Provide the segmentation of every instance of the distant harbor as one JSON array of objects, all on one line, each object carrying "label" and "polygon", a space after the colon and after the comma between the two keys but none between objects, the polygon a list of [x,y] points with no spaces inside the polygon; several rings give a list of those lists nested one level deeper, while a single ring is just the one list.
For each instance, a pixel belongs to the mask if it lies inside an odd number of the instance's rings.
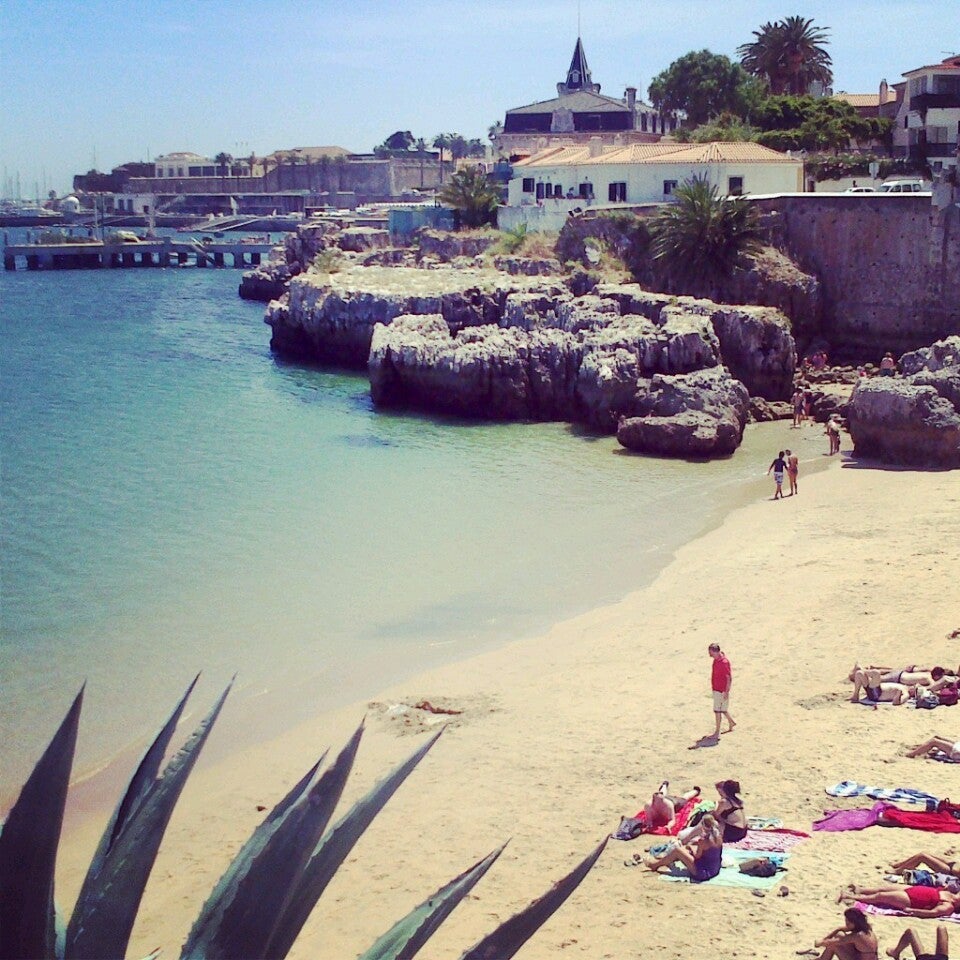
[{"label": "distant harbor", "polygon": [[142,240],[132,235],[109,240],[65,238],[61,241],[14,244],[4,244],[4,270],[13,271],[24,265],[28,271],[48,270],[188,266],[205,267],[222,267],[227,265],[227,256],[235,269],[258,265],[273,246],[271,240],[246,237],[234,240],[207,238],[200,240],[193,238],[177,239],[169,237]]}]

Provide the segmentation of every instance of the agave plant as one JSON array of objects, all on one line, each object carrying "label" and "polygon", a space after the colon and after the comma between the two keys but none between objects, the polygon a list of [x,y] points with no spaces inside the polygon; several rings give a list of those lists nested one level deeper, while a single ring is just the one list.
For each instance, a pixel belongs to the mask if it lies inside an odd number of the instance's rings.
[{"label": "agave plant", "polygon": [[[160,774],[160,767],[187,700],[197,681],[196,677],[143,757],[108,824],[66,926],[57,913],[54,900],[54,871],[83,697],[82,689],[34,770],[0,830],[0,956],[12,960],[66,960],[124,956],[143,892],[174,806],[230,690],[229,684],[208,714]],[[205,903],[183,947],[180,960],[216,960],[220,958],[285,958],[323,891],[368,825],[442,734],[440,730],[354,804],[334,826],[327,828],[351,771],[364,729],[362,723],[332,764],[320,773],[326,752],[265,818],[231,863]],[[505,844],[439,889],[378,939],[359,960],[400,960],[413,957],[442,922],[499,858]],[[461,955],[461,960],[511,957],[571,894],[601,854],[605,839],[574,869],[538,899]]]}]

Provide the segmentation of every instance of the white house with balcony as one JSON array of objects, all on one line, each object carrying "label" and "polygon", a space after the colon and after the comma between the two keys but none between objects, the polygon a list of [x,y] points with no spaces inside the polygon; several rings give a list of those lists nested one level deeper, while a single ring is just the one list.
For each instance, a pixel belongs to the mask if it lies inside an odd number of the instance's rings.
[{"label": "white house with balcony", "polygon": [[180,178],[210,176],[218,176],[221,171],[213,159],[201,156],[191,152],[173,152],[156,158],[154,162],[156,170],[156,178]]},{"label": "white house with balcony", "polygon": [[895,155],[927,162],[934,173],[957,166],[960,135],[960,55],[954,55],[935,65],[927,65],[904,73],[905,82],[903,96],[895,120],[893,143]]},{"label": "white house with balcony", "polygon": [[507,230],[525,224],[528,230],[558,232],[568,217],[590,210],[611,210],[669,202],[676,187],[693,178],[705,179],[723,195],[789,193],[803,191],[803,160],[754,143],[740,142],[715,142],[700,144],[666,142],[609,146],[593,140],[586,146],[557,146],[515,163],[508,190],[508,204],[498,210],[498,227]]}]

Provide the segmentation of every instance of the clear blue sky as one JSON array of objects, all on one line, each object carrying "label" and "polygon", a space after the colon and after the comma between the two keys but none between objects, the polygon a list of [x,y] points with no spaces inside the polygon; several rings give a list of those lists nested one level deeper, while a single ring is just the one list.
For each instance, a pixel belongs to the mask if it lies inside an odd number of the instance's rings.
[{"label": "clear blue sky", "polygon": [[[0,3],[0,164],[8,179],[19,171],[23,196],[34,196],[34,184],[64,192],[76,172],[99,169],[176,150],[243,155],[299,146],[336,144],[355,151],[368,151],[396,128],[429,138],[442,131],[480,137],[509,108],[551,96],[566,70],[577,34],[578,0],[15,0]],[[960,51],[960,15],[959,0],[695,0],[580,0],[581,32],[593,76],[607,94],[622,96],[625,85],[636,85],[644,97],[649,80],[685,52],[704,48],[731,56],[763,22],[797,14],[830,29],[836,90],[875,92],[880,80],[899,81],[903,72]]]}]

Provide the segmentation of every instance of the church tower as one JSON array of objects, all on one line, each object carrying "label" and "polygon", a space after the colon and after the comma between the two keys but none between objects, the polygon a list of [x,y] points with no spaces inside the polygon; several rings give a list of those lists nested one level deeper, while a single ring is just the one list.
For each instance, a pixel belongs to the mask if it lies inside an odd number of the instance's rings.
[{"label": "church tower", "polygon": [[557,91],[560,96],[580,91],[584,91],[599,94],[601,85],[592,83],[592,76],[586,60],[581,38],[578,36],[576,44],[567,74],[566,81],[557,84]]}]

